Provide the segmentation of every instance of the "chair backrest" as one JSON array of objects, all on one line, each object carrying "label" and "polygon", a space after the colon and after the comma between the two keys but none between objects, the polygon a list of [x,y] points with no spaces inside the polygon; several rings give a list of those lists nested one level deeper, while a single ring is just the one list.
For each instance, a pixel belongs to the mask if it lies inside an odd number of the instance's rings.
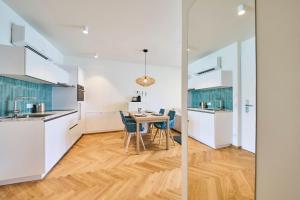
[{"label": "chair backrest", "polygon": [[165,109],[161,108],[159,112],[159,114],[164,115],[165,111]]},{"label": "chair backrest", "polygon": [[121,118],[124,125],[125,125],[125,117],[123,111],[119,111],[120,113]]},{"label": "chair backrest", "polygon": [[170,119],[170,121],[175,119],[176,112],[172,110],[171,109],[168,113],[168,115]]}]

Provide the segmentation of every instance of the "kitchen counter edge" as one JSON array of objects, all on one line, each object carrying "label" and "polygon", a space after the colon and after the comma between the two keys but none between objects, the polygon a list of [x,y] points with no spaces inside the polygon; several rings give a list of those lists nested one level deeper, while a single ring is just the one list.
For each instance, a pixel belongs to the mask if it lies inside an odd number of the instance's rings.
[{"label": "kitchen counter edge", "polygon": [[26,118],[0,118],[0,123],[3,122],[17,122],[34,121],[40,121],[47,122],[59,118],[75,113],[79,112],[76,110],[69,110],[67,111],[55,111],[43,112],[43,114],[52,114],[52,115],[44,117]]}]

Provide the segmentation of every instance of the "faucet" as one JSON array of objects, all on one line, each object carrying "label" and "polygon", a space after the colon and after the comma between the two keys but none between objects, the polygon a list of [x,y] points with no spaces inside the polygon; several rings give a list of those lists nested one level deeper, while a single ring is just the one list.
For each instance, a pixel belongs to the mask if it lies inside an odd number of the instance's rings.
[{"label": "faucet", "polygon": [[20,111],[17,107],[17,103],[21,101],[32,99],[32,100],[36,100],[36,97],[16,97],[14,100],[14,104],[13,117],[17,117],[17,116]]}]

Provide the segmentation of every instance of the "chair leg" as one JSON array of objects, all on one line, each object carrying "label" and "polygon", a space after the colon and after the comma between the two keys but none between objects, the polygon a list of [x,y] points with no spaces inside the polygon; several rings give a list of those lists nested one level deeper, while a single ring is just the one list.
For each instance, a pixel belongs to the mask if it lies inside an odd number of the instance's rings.
[{"label": "chair leg", "polygon": [[159,135],[160,133],[159,140],[159,146],[161,143],[162,138],[163,134],[162,136],[162,130],[159,130]]},{"label": "chair leg", "polygon": [[124,147],[125,147],[128,135],[127,131],[125,129],[124,131]]},{"label": "chair leg", "polygon": [[128,136],[125,149],[125,152],[128,152],[128,149],[131,137],[131,134],[128,133]]},{"label": "chair leg", "polygon": [[[175,142],[173,136],[171,129],[169,132],[169,136],[170,136],[172,141],[173,141],[174,146],[175,146]],[[167,131],[167,130],[166,129],[166,131]]]},{"label": "chair leg", "polygon": [[142,136],[140,134],[140,141],[142,145],[144,150],[146,150],[144,142]]},{"label": "chair leg", "polygon": [[152,140],[154,143],[155,137],[156,137],[159,130],[160,129],[157,129],[155,134]]}]

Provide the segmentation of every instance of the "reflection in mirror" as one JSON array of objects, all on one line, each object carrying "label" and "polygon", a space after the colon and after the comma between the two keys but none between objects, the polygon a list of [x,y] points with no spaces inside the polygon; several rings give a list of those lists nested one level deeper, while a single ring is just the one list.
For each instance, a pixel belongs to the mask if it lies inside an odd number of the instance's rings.
[{"label": "reflection in mirror", "polygon": [[188,53],[189,57],[188,76],[188,112],[189,180],[189,199],[205,200],[248,199],[254,199],[255,177],[256,106],[256,59],[255,36],[255,0],[194,0],[189,11]]}]

